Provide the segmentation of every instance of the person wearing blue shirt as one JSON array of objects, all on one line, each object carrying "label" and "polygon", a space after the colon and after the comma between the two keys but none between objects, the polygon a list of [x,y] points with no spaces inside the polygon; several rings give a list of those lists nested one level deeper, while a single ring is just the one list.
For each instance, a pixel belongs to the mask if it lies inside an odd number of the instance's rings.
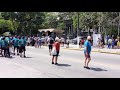
[{"label": "person wearing blue shirt", "polygon": [[88,36],[87,39],[84,44],[84,48],[85,60],[85,64],[84,68],[90,69],[88,66],[89,63],[91,59],[90,55],[91,49],[91,45],[90,40],[91,42],[91,38],[92,37]]},{"label": "person wearing blue shirt", "polygon": [[13,37],[12,43],[13,41],[14,50],[14,54],[15,56],[15,51],[17,48],[17,55],[19,55],[19,48],[18,44],[19,40],[17,36],[14,38]]},{"label": "person wearing blue shirt", "polygon": [[24,52],[24,57],[27,57],[25,55],[26,47],[25,49],[26,44],[26,40],[25,37],[23,37],[19,40],[18,45],[19,43],[19,49],[20,57],[22,57],[22,52]]},{"label": "person wearing blue shirt", "polygon": [[4,50],[4,55],[6,58],[7,54],[8,54],[10,58],[9,46],[9,44],[5,37],[3,37],[2,42],[2,50]]},{"label": "person wearing blue shirt", "polygon": [[2,37],[0,37],[0,48],[1,52],[0,52],[3,57],[2,50]]}]

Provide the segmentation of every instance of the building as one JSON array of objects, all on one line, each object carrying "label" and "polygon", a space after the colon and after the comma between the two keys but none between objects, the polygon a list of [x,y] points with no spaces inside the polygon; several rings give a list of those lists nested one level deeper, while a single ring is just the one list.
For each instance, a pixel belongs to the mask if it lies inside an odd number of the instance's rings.
[{"label": "building", "polygon": [[39,33],[39,36],[48,36],[51,35],[54,39],[56,36],[61,37],[64,31],[64,30],[57,29],[53,28],[49,29],[41,29],[37,30],[41,33]]}]

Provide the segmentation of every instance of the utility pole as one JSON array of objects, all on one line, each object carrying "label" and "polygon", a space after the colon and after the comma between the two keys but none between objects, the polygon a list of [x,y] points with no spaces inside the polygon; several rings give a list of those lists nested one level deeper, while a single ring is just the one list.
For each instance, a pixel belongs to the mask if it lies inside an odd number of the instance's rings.
[{"label": "utility pole", "polygon": [[[119,19],[118,30],[118,35],[119,37],[120,29],[120,19]],[[120,11],[119,13],[119,17],[120,17]]]},{"label": "utility pole", "polygon": [[79,45],[79,12],[77,12],[77,19],[78,17],[77,26],[77,45]]}]

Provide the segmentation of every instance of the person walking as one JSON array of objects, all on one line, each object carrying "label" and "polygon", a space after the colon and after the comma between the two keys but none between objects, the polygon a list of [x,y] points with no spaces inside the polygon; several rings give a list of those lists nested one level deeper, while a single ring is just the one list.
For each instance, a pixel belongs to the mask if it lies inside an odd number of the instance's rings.
[{"label": "person walking", "polygon": [[4,56],[7,57],[7,54],[10,58],[9,46],[9,44],[5,37],[3,37],[2,42],[2,50],[4,50]]},{"label": "person walking", "polygon": [[19,49],[20,57],[22,57],[22,52],[24,52],[24,57],[27,57],[25,55],[26,47],[25,49],[26,43],[25,37],[21,37],[21,38],[18,43],[19,45]]},{"label": "person walking", "polygon": [[40,47],[41,49],[41,38],[39,36],[38,43],[38,49]]},{"label": "person walking", "polygon": [[17,36],[15,38],[14,37],[12,41],[14,48],[14,54],[15,56],[15,51],[17,48],[17,55],[19,55],[19,48],[18,44],[19,40]]},{"label": "person walking", "polygon": [[3,52],[2,47],[2,37],[0,37],[0,53],[3,57],[2,50]]},{"label": "person walking", "polygon": [[49,49],[49,53],[51,57],[51,52],[53,47],[54,39],[50,36],[52,35],[50,35],[47,40]]},{"label": "person walking", "polygon": [[[53,64],[57,65],[58,63],[57,62],[59,54],[60,48],[59,38],[56,38],[55,41],[54,45],[53,43],[53,48],[57,49],[56,50],[56,55],[53,55],[52,58],[52,64]],[[55,62],[54,60],[55,57]]]},{"label": "person walking", "polygon": [[91,60],[90,54],[91,50],[91,45],[90,40],[91,42],[91,37],[89,36],[88,35],[87,39],[84,44],[84,48],[85,60],[85,64],[84,68],[89,69],[90,69],[88,65]]}]

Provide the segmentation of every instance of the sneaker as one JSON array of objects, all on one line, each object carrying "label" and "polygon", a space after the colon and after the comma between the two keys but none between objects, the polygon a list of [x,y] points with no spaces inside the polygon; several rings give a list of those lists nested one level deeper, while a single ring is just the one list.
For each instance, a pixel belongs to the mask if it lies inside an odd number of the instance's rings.
[{"label": "sneaker", "polygon": [[54,62],[51,63],[54,64]]},{"label": "sneaker", "polygon": [[19,55],[18,53],[17,55]]},{"label": "sneaker", "polygon": [[58,63],[55,63],[56,66]]},{"label": "sneaker", "polygon": [[88,67],[86,67],[86,69],[91,69]]},{"label": "sneaker", "polygon": [[22,57],[22,55],[19,56]]},{"label": "sneaker", "polygon": [[26,57],[25,55],[24,58]]},{"label": "sneaker", "polygon": [[83,67],[86,68],[86,66]]}]

